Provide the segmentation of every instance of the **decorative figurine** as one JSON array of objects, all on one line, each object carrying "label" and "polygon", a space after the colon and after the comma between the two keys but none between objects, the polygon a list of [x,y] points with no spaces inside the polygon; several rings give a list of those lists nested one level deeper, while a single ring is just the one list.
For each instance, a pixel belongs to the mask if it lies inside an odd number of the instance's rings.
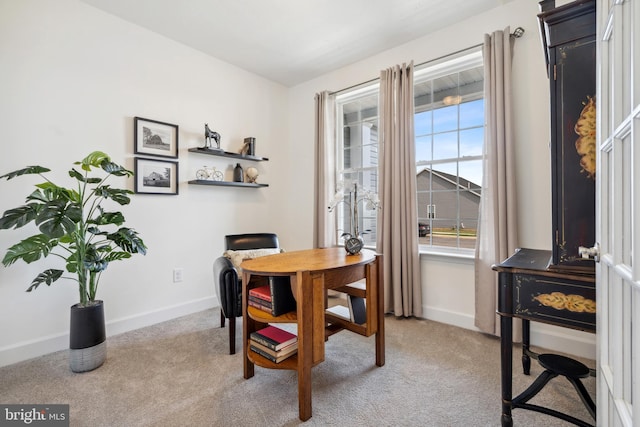
[{"label": "decorative figurine", "polygon": [[241,151],[241,154],[244,155],[254,156],[255,154],[255,138],[253,137],[248,137],[244,139],[244,145]]},{"label": "decorative figurine", "polygon": [[220,134],[214,131],[210,130],[207,123],[205,123],[205,144],[204,149],[213,149],[211,142],[212,138],[214,140],[216,144],[216,148],[215,149],[220,150],[220,141],[221,137]]},{"label": "decorative figurine", "polygon": [[202,169],[197,170],[196,175],[197,180],[205,180],[222,181],[224,177],[222,172],[215,169],[215,167],[211,168],[205,165]]},{"label": "decorative figurine", "polygon": [[246,171],[247,182],[252,183],[256,183],[256,181],[258,177],[258,170],[254,167],[248,167]]}]

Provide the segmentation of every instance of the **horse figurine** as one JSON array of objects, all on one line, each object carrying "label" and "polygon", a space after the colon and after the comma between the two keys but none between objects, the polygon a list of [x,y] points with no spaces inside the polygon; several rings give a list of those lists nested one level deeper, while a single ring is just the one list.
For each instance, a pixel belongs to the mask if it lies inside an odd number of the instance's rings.
[{"label": "horse figurine", "polygon": [[215,141],[217,149],[220,149],[220,134],[214,131],[211,131],[206,122],[205,124],[205,148],[212,148],[211,140],[213,139]]}]

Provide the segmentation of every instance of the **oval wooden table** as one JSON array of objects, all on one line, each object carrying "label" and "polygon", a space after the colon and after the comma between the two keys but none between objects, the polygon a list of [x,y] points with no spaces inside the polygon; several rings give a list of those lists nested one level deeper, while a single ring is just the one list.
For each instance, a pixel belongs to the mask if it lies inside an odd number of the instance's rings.
[{"label": "oval wooden table", "polygon": [[[350,255],[342,248],[328,248],[288,252],[246,260],[242,264],[243,345],[244,379],[254,377],[254,364],[265,368],[297,370],[298,376],[299,418],[305,422],[312,415],[311,383],[311,368],[325,360],[324,344],[330,335],[344,329],[366,336],[375,334],[376,366],[383,366],[385,362],[382,268],[382,256],[370,250],[363,250],[359,255]],[[279,363],[275,363],[250,350],[250,334],[270,323],[297,323],[298,345],[297,355],[292,356]],[[276,317],[248,305],[249,289],[267,283],[268,276],[289,276],[292,289],[297,301],[296,311]],[[330,289],[366,298],[366,321],[363,325],[349,322],[325,312],[327,301],[327,293]],[[346,286],[363,279],[367,282],[364,289]]]}]

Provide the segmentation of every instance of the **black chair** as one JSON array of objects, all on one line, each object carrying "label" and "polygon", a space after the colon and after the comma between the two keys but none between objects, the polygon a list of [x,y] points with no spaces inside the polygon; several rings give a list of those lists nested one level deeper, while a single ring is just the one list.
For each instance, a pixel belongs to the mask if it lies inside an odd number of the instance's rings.
[{"label": "black chair", "polygon": [[[217,287],[221,310],[221,327],[225,327],[225,318],[229,318],[229,338],[230,354],[235,354],[236,317],[242,317],[242,292],[241,277],[239,277],[238,272],[230,260],[226,256],[221,256],[215,260],[213,267],[214,277],[214,281]],[[247,234],[229,235],[225,236],[225,245],[227,250],[244,250],[274,248],[279,248],[279,243],[277,235],[272,233],[255,233]]]}]

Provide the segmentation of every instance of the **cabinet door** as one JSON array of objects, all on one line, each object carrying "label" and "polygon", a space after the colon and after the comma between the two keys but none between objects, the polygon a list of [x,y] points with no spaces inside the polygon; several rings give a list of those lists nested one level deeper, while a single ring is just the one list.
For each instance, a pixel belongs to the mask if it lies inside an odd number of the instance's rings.
[{"label": "cabinet door", "polygon": [[547,60],[550,85],[552,193],[553,252],[551,268],[594,271],[593,260],[583,260],[578,253],[579,246],[592,247],[595,242],[595,141],[596,81],[595,0],[581,0],[550,10],[546,10],[539,15]]},{"label": "cabinet door", "polygon": [[581,40],[557,47],[550,52],[550,63],[555,74],[551,76],[552,86],[552,142],[551,146],[552,166],[553,228],[554,232],[553,265],[594,269],[592,260],[583,260],[578,253],[578,246],[591,247],[595,242],[595,101],[595,89],[596,85],[595,70],[595,36]]}]

